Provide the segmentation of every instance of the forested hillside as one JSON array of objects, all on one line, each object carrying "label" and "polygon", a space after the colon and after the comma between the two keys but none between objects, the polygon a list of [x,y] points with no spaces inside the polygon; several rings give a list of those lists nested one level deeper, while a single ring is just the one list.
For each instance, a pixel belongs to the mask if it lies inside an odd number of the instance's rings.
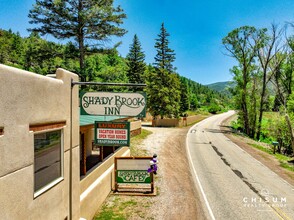
[{"label": "forested hillside", "polygon": [[234,88],[235,84],[233,81],[227,81],[223,82],[218,82],[206,85],[207,87],[211,89],[219,92],[223,92],[228,93],[231,88]]},{"label": "forested hillside", "polygon": [[[29,37],[21,37],[18,33],[14,33],[10,30],[0,30],[0,63],[44,75],[55,73],[56,69],[60,67],[76,73],[80,73],[78,50],[73,43],[61,44],[44,40],[38,34],[33,31]],[[156,70],[155,66],[147,65],[142,58],[141,60],[143,71],[141,75],[141,81],[136,79],[132,73],[140,70],[135,70],[131,71],[131,68],[139,68],[131,63],[136,61],[132,61],[132,48],[135,45],[130,45],[130,52],[126,58],[120,56],[116,48],[108,49],[94,48],[90,49],[90,55],[85,56],[84,67],[87,77],[87,81],[110,82],[120,82],[125,83],[130,82],[145,83],[150,84],[150,79],[148,83],[148,75]],[[201,108],[206,109],[214,107],[213,112],[222,110],[228,101],[227,97],[200,84],[177,74],[176,75],[179,81],[178,89],[180,97],[178,101],[179,105],[178,115],[184,114],[188,111],[194,111]],[[93,89],[97,90],[98,88],[93,87],[89,89]]]}]

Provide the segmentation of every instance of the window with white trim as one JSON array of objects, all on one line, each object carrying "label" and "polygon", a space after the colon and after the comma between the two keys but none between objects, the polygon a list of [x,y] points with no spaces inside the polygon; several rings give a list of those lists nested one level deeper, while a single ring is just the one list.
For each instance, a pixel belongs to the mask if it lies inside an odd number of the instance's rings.
[{"label": "window with white trim", "polygon": [[34,132],[34,188],[35,196],[39,195],[53,186],[63,179],[63,129],[57,129],[53,130],[38,132]]}]

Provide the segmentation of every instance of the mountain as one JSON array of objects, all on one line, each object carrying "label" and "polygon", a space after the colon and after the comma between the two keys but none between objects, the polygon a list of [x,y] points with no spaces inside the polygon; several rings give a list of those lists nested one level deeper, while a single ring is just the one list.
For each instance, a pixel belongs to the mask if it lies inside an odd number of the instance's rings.
[{"label": "mountain", "polygon": [[231,88],[235,86],[233,81],[227,81],[225,82],[219,82],[206,85],[209,88],[216,91],[223,93],[229,93],[228,88]]}]

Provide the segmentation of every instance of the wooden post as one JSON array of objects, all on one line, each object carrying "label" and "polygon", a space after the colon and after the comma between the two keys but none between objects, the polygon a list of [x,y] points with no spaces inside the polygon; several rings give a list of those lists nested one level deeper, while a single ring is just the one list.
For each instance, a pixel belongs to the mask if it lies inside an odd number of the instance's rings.
[{"label": "wooden post", "polygon": [[114,192],[117,192],[118,188],[117,177],[117,159],[116,156],[114,160],[115,160],[114,168],[115,182],[115,187]]},{"label": "wooden post", "polygon": [[150,173],[151,181],[151,193],[154,193],[154,176],[153,172]]},{"label": "wooden post", "polygon": [[86,152],[85,141],[85,137],[84,133],[81,133],[81,138],[82,154],[82,175],[86,175]]},{"label": "wooden post", "polygon": [[103,150],[103,146],[101,146],[100,149],[101,155],[100,153],[101,162],[102,162],[104,158],[103,153],[104,153]]}]

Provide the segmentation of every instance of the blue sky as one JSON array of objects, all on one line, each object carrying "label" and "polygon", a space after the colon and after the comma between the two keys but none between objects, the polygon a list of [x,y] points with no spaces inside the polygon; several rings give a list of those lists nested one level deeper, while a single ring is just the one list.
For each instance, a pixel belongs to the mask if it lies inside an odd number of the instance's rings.
[{"label": "blue sky", "polygon": [[[115,4],[120,4],[124,10],[128,17],[122,26],[128,30],[128,33],[123,37],[119,39],[123,43],[118,49],[121,55],[124,56],[128,53],[134,34],[138,35],[141,44],[146,56],[146,63],[153,63],[156,52],[154,48],[155,40],[160,31],[161,22],[164,22],[166,28],[170,35],[169,40],[171,49],[175,50],[176,56],[176,60],[174,64],[179,74],[202,84],[207,84],[218,82],[231,80],[232,77],[229,70],[236,63],[233,58],[223,55],[225,51],[221,43],[223,37],[235,28],[246,25],[254,26],[258,28],[265,27],[269,27],[273,22],[277,24],[283,25],[287,22],[294,22],[294,0],[207,0],[205,1],[195,0],[115,0]],[[23,36],[28,36],[26,29],[30,27],[27,16],[29,11],[32,7],[34,0],[0,0],[0,28],[5,29],[11,28],[14,32],[18,31]]]}]

